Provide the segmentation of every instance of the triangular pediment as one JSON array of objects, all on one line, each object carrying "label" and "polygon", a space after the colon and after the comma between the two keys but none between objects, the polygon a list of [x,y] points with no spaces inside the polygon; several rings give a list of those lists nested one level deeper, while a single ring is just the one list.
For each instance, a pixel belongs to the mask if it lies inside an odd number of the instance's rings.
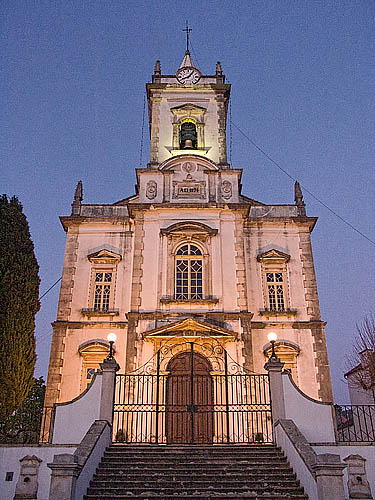
[{"label": "triangular pediment", "polygon": [[257,260],[261,262],[274,261],[279,261],[288,262],[290,259],[290,255],[275,249],[270,250],[262,253],[257,256]]},{"label": "triangular pediment", "polygon": [[121,255],[110,250],[106,248],[102,248],[101,250],[95,251],[91,253],[87,256],[91,263],[92,262],[99,263],[116,263],[120,262],[121,258]]},{"label": "triangular pediment", "polygon": [[195,110],[199,112],[199,113],[203,113],[206,112],[206,108],[190,103],[185,103],[185,104],[171,108],[171,110],[172,112],[177,111],[190,111]]},{"label": "triangular pediment", "polygon": [[182,337],[224,337],[228,339],[235,339],[235,332],[229,330],[209,323],[197,320],[193,318],[188,318],[176,322],[170,323],[161,327],[144,332],[142,337],[145,339],[161,338]]}]

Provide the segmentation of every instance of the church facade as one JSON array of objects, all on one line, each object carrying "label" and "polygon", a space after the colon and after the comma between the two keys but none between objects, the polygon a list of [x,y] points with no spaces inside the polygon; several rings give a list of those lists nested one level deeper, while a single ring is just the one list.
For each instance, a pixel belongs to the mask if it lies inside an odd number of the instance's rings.
[{"label": "church facade", "polygon": [[247,373],[264,373],[264,365],[272,350],[266,335],[276,333],[275,351],[301,390],[312,398],[331,402],[332,394],[324,328],[320,313],[310,236],[317,218],[307,216],[301,192],[297,182],[294,204],[268,205],[245,196],[241,191],[241,169],[232,169],[227,160],[226,141],[227,111],[231,91],[219,62],[213,75],[201,75],[187,51],[176,74],[163,75],[158,61],[147,90],[151,148],[148,166],[136,170],[137,183],[135,195],[108,205],[83,204],[82,183],[77,186],[70,216],[60,217],[67,239],[57,319],[54,323],[45,405],[72,400],[83,392],[109,351],[107,334],[116,333],[115,356],[122,373],[133,373],[150,363],[165,346],[183,346],[163,356],[161,370],[165,373],[178,368],[178,357],[193,344],[199,358],[210,372],[221,371],[222,365],[216,361],[225,349],[230,364]]}]

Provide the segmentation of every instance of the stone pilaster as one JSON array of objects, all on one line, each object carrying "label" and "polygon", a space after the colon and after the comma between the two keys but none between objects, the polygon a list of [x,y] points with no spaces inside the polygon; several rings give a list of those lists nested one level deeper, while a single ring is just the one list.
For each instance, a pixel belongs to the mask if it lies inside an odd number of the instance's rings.
[{"label": "stone pilaster", "polygon": [[345,495],[343,479],[343,471],[346,467],[346,465],[342,463],[339,455],[331,454],[321,454],[316,456],[316,463],[312,466],[317,484],[318,494],[318,500],[345,500]]},{"label": "stone pilaster", "polygon": [[161,98],[151,97],[152,109],[151,136],[150,151],[150,164],[157,164],[159,160],[159,143],[160,141],[159,136],[160,130],[159,132],[160,124],[160,106]]},{"label": "stone pilaster", "polygon": [[59,303],[58,307],[57,320],[69,320],[71,312],[72,293],[74,285],[74,279],[76,267],[78,246],[78,232],[72,232],[68,231],[67,236],[66,246],[63,270],[60,292]]},{"label": "stone pilaster", "polygon": [[102,385],[100,407],[99,420],[106,421],[112,426],[113,422],[113,415],[114,399],[115,385],[116,373],[120,368],[115,359],[106,358],[100,365],[102,372]]},{"label": "stone pilaster", "polygon": [[129,372],[133,370],[136,353],[136,329],[138,321],[134,319],[131,313],[138,311],[141,305],[142,280],[143,274],[143,263],[144,259],[143,255],[145,234],[144,229],[143,214],[139,212],[136,215],[134,234],[134,244],[133,267],[132,277],[131,298],[131,312],[128,316],[128,330],[127,339],[126,362],[125,371]]},{"label": "stone pilaster", "polygon": [[282,372],[284,365],[279,358],[272,358],[272,356],[264,366],[265,370],[267,370],[269,375],[270,393],[271,397],[272,413],[272,418],[273,426],[279,419],[285,419],[285,398],[282,377]]},{"label": "stone pilaster", "polygon": [[67,333],[67,326],[60,326],[55,323],[53,327],[53,333],[51,347],[49,364],[44,405],[46,407],[53,406],[54,403],[59,401],[60,392],[61,374],[65,345],[64,341]]},{"label": "stone pilaster", "polygon": [[324,324],[321,320],[319,301],[314,264],[311,243],[310,233],[300,233],[300,251],[302,266],[302,270],[304,281],[305,297],[307,309],[307,313],[313,323],[311,328],[311,332],[313,339],[313,348],[315,355],[315,364],[317,372],[317,380],[319,384],[318,396],[321,400],[327,402],[333,400],[332,390],[325,335]]},{"label": "stone pilaster", "polygon": [[236,274],[237,296],[237,303],[240,311],[247,311],[247,303],[246,280],[245,258],[244,247],[244,243],[243,224],[242,220],[235,220],[235,252]]},{"label": "stone pilaster", "polygon": [[218,124],[218,134],[219,158],[219,164],[227,164],[226,135],[226,103],[224,97],[218,97],[217,100]]}]

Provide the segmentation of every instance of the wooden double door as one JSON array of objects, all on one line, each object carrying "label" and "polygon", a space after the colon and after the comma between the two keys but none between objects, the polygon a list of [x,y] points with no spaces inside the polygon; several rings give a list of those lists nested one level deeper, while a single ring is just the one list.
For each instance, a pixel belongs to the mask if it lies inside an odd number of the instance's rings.
[{"label": "wooden double door", "polygon": [[200,354],[195,353],[192,348],[191,352],[180,353],[169,362],[168,369],[169,373],[166,386],[166,433],[167,443],[193,444],[212,443],[214,432],[214,418],[213,381],[210,373],[212,369],[209,360]]}]

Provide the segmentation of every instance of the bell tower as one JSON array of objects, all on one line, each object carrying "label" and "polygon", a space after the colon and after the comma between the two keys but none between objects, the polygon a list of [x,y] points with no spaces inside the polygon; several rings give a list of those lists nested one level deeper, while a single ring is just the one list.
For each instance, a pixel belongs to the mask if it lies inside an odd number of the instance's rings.
[{"label": "bell tower", "polygon": [[227,112],[230,93],[230,84],[225,83],[225,79],[220,62],[217,62],[215,75],[203,75],[194,65],[188,47],[180,66],[174,74],[162,75],[160,61],[156,61],[152,82],[146,85],[148,104],[150,137],[151,143],[149,169],[156,169],[164,162],[176,156],[187,155],[197,155],[212,161],[221,169],[227,169],[226,132]]}]

